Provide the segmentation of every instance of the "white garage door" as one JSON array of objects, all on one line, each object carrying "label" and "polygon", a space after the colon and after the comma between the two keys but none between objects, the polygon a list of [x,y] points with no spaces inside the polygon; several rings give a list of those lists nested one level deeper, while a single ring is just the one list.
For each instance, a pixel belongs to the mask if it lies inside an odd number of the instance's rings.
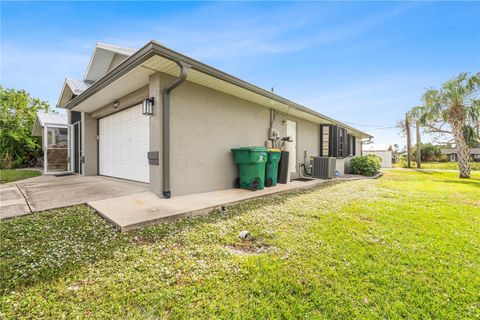
[{"label": "white garage door", "polygon": [[147,155],[149,148],[149,117],[142,114],[142,106],[138,105],[106,117],[99,120],[99,173],[102,175],[145,182],[149,182],[149,165]]}]

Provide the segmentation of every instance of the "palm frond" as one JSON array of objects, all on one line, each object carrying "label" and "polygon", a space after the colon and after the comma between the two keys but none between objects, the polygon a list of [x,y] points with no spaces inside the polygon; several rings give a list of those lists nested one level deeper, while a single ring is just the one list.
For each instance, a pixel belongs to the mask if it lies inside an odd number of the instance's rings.
[{"label": "palm frond", "polygon": [[465,109],[465,113],[467,120],[472,122],[473,123],[478,123],[480,119],[480,100],[478,103],[467,106],[463,109]]}]

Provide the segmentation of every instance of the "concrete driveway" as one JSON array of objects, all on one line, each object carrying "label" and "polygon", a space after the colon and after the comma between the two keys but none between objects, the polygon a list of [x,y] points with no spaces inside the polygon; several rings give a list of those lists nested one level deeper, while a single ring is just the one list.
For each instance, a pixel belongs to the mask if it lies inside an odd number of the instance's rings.
[{"label": "concrete driveway", "polygon": [[88,177],[75,175],[57,177],[53,176],[42,176],[1,185],[0,190],[0,218],[9,218],[45,210],[90,202],[91,201],[99,200],[122,196],[134,193],[148,191],[148,184],[100,176],[92,176]]}]

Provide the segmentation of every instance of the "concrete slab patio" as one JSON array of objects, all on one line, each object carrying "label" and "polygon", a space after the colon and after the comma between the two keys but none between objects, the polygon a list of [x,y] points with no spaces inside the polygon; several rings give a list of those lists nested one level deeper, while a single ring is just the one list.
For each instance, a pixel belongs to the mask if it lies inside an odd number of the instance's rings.
[{"label": "concrete slab patio", "polygon": [[76,175],[62,176],[58,177],[50,175],[46,175],[33,178],[5,184],[0,187],[0,196],[1,200],[0,209],[0,218],[9,218],[35,212],[78,204],[82,204],[91,201],[104,199],[126,195],[132,193],[142,192],[148,190],[148,184],[118,179],[100,176],[94,176],[88,177]]},{"label": "concrete slab patio", "polygon": [[142,192],[108,199],[93,201],[89,201],[87,204],[98,212],[102,216],[121,229],[121,231],[127,231],[168,221],[174,219],[187,216],[206,214],[223,206],[229,206],[243,201],[268,195],[304,189],[312,188],[330,180],[323,180],[316,179],[309,181],[293,181],[287,184],[279,184],[275,187],[265,188],[264,190],[252,191],[241,189],[230,189],[173,197],[169,199],[160,198],[152,192]]}]

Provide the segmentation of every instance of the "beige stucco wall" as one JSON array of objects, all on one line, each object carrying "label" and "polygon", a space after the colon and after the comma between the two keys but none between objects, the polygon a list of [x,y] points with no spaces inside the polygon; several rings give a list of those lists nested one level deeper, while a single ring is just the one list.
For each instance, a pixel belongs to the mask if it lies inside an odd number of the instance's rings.
[{"label": "beige stucco wall", "polygon": [[[231,148],[243,146],[263,146],[268,137],[268,132],[270,117],[270,110],[266,107],[188,82],[186,82],[172,92],[171,100],[171,190],[173,196],[178,195],[218,190],[232,187],[237,176],[237,169],[232,157]],[[300,170],[298,164],[304,161],[304,151],[307,151],[307,163],[310,155],[319,155],[320,133],[319,125],[308,121],[284,114],[277,114],[274,125],[282,137],[286,135],[286,125],[285,120],[297,121],[297,174]],[[159,82],[168,83],[172,79],[161,74]],[[157,138],[158,128],[153,129]],[[151,183],[158,178],[151,176]]]},{"label": "beige stucco wall", "polygon": [[[230,149],[235,147],[244,146],[264,145],[267,138],[270,119],[270,109],[190,82],[185,82],[171,93],[171,188],[172,196],[231,188],[238,173]],[[155,98],[154,113],[150,118],[150,151],[159,151],[159,165],[150,165],[150,191],[162,195],[162,90],[175,78],[158,72],[150,77],[149,86],[128,94],[123,98],[118,100],[120,104],[119,108],[114,110],[110,104],[101,108],[92,114],[82,114],[83,134],[84,132],[83,146],[85,161],[83,171],[85,175],[97,175],[97,117],[102,117],[150,97]],[[297,125],[297,173],[301,171],[299,164],[304,162],[304,155],[306,151],[306,162],[309,163],[309,157],[318,155],[320,147],[320,129],[319,124],[278,112],[273,126],[279,131],[280,137],[286,136],[286,120],[296,121]],[[344,159],[337,159],[337,171],[344,172]],[[360,139],[357,139],[357,154],[360,154]]]},{"label": "beige stucco wall", "polygon": [[174,90],[171,97],[171,185],[172,196],[230,188],[234,185],[234,181],[237,176],[237,169],[230,149],[235,147],[263,145],[267,137],[269,122],[269,109],[229,95],[188,82]]},{"label": "beige stucco wall", "polygon": [[82,136],[82,155],[84,158],[82,165],[82,174],[88,176],[97,175],[97,162],[98,158],[97,153],[97,119],[92,117],[89,113],[82,112],[81,116]]},{"label": "beige stucco wall", "polygon": [[149,96],[154,98],[155,104],[154,102],[153,116],[150,117],[150,135],[149,140],[151,152],[158,152],[159,158],[159,165],[150,165],[149,171],[150,177],[150,190],[158,195],[162,195],[162,154],[161,150],[162,146],[162,124],[163,114],[162,110],[163,106],[162,101],[162,93],[163,89],[171,80],[167,77],[163,77],[158,73],[151,76],[149,80]]},{"label": "beige stucco wall", "polygon": [[[232,157],[231,148],[242,146],[264,145],[267,138],[270,119],[270,109],[190,82],[186,82],[173,91],[171,98],[171,191],[173,196],[231,188],[237,175],[237,169]],[[150,151],[159,151],[159,165],[150,165],[150,189],[157,194],[162,194],[161,149],[162,91],[174,78],[163,74],[156,74],[150,78],[150,96],[155,98],[154,114],[150,123]],[[299,164],[304,162],[304,156],[306,151],[306,162],[309,163],[309,156],[318,156],[320,147],[320,128],[318,124],[283,113],[277,113],[274,124],[281,137],[286,136],[286,120],[296,121],[297,125],[297,174],[291,175],[294,179],[300,171]],[[337,168],[343,175],[344,169],[344,160],[339,158]]]}]

